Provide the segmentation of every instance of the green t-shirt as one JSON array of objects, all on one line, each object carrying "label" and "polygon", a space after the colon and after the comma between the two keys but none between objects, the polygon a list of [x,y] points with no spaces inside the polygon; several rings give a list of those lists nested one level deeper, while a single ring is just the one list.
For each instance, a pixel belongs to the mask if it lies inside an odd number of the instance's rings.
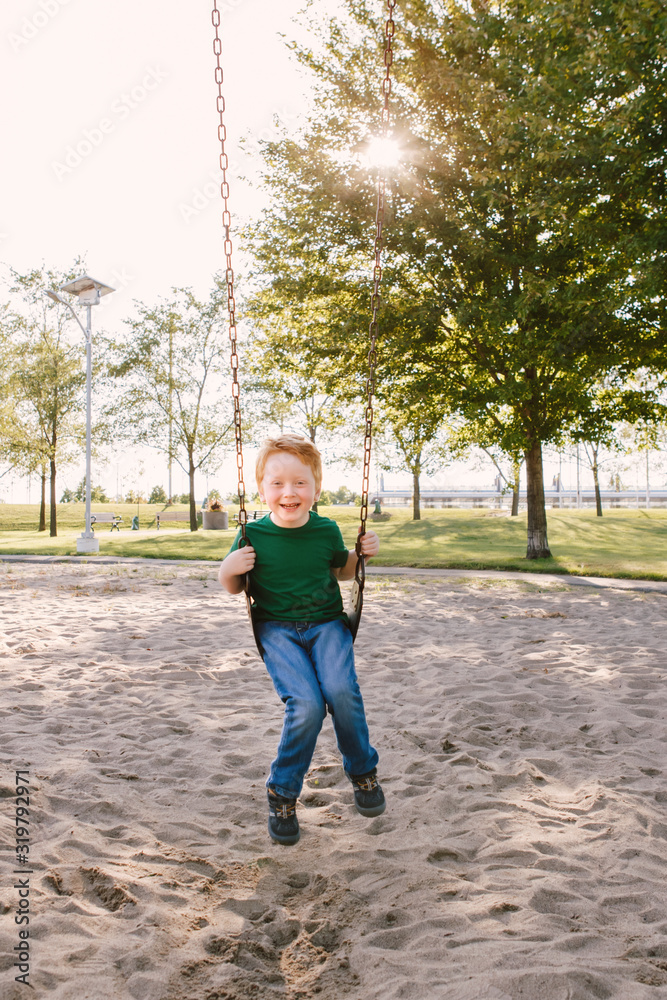
[{"label": "green t-shirt", "polygon": [[[250,577],[250,586],[254,621],[299,621],[322,622],[346,618],[337,578],[331,570],[345,566],[349,554],[337,523],[311,511],[309,520],[305,525],[295,528],[283,528],[275,525],[269,515],[246,525],[246,537],[256,553],[256,562]],[[229,552],[237,549],[241,534],[240,529]]]}]

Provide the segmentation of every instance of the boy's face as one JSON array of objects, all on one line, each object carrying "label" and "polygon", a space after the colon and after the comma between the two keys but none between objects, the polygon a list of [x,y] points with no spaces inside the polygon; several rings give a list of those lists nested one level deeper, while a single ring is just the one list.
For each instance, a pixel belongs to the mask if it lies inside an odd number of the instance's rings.
[{"label": "boy's face", "polygon": [[303,526],[308,522],[312,505],[319,498],[321,490],[316,487],[312,470],[295,455],[283,452],[270,455],[266,463],[263,480],[259,485],[259,492],[262,499],[269,507],[273,523],[281,527],[291,528]]}]

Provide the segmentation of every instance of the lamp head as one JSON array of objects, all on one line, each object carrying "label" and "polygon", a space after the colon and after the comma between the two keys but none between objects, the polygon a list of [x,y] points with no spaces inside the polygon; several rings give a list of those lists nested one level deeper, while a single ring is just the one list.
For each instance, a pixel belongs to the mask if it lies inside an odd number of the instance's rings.
[{"label": "lamp head", "polygon": [[87,275],[82,275],[66,285],[62,286],[61,291],[65,291],[77,296],[80,303],[88,305],[99,304],[101,296],[111,293],[114,289],[97,280]]}]

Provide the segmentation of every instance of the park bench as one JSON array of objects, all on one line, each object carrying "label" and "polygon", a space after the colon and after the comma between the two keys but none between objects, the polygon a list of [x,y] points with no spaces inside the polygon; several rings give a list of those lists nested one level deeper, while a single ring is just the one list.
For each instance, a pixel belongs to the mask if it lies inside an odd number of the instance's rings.
[{"label": "park bench", "polygon": [[[156,514],[157,530],[159,530],[162,521],[169,521],[190,522],[190,515],[189,511],[172,511],[166,510]],[[200,512],[197,511],[198,521],[200,517]]]},{"label": "park bench", "polygon": [[94,525],[97,523],[111,523],[111,531],[116,530],[121,531],[119,526],[122,521],[122,516],[116,514],[111,512],[99,512],[91,515],[91,528],[94,532]]}]

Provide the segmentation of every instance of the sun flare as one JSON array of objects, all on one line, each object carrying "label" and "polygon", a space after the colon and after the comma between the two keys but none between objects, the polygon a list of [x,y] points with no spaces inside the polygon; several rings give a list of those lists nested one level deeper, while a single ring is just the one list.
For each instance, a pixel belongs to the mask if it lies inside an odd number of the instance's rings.
[{"label": "sun flare", "polygon": [[368,143],[366,154],[369,164],[375,167],[393,167],[399,165],[401,158],[401,149],[399,143],[394,139],[387,137],[373,137]]}]

